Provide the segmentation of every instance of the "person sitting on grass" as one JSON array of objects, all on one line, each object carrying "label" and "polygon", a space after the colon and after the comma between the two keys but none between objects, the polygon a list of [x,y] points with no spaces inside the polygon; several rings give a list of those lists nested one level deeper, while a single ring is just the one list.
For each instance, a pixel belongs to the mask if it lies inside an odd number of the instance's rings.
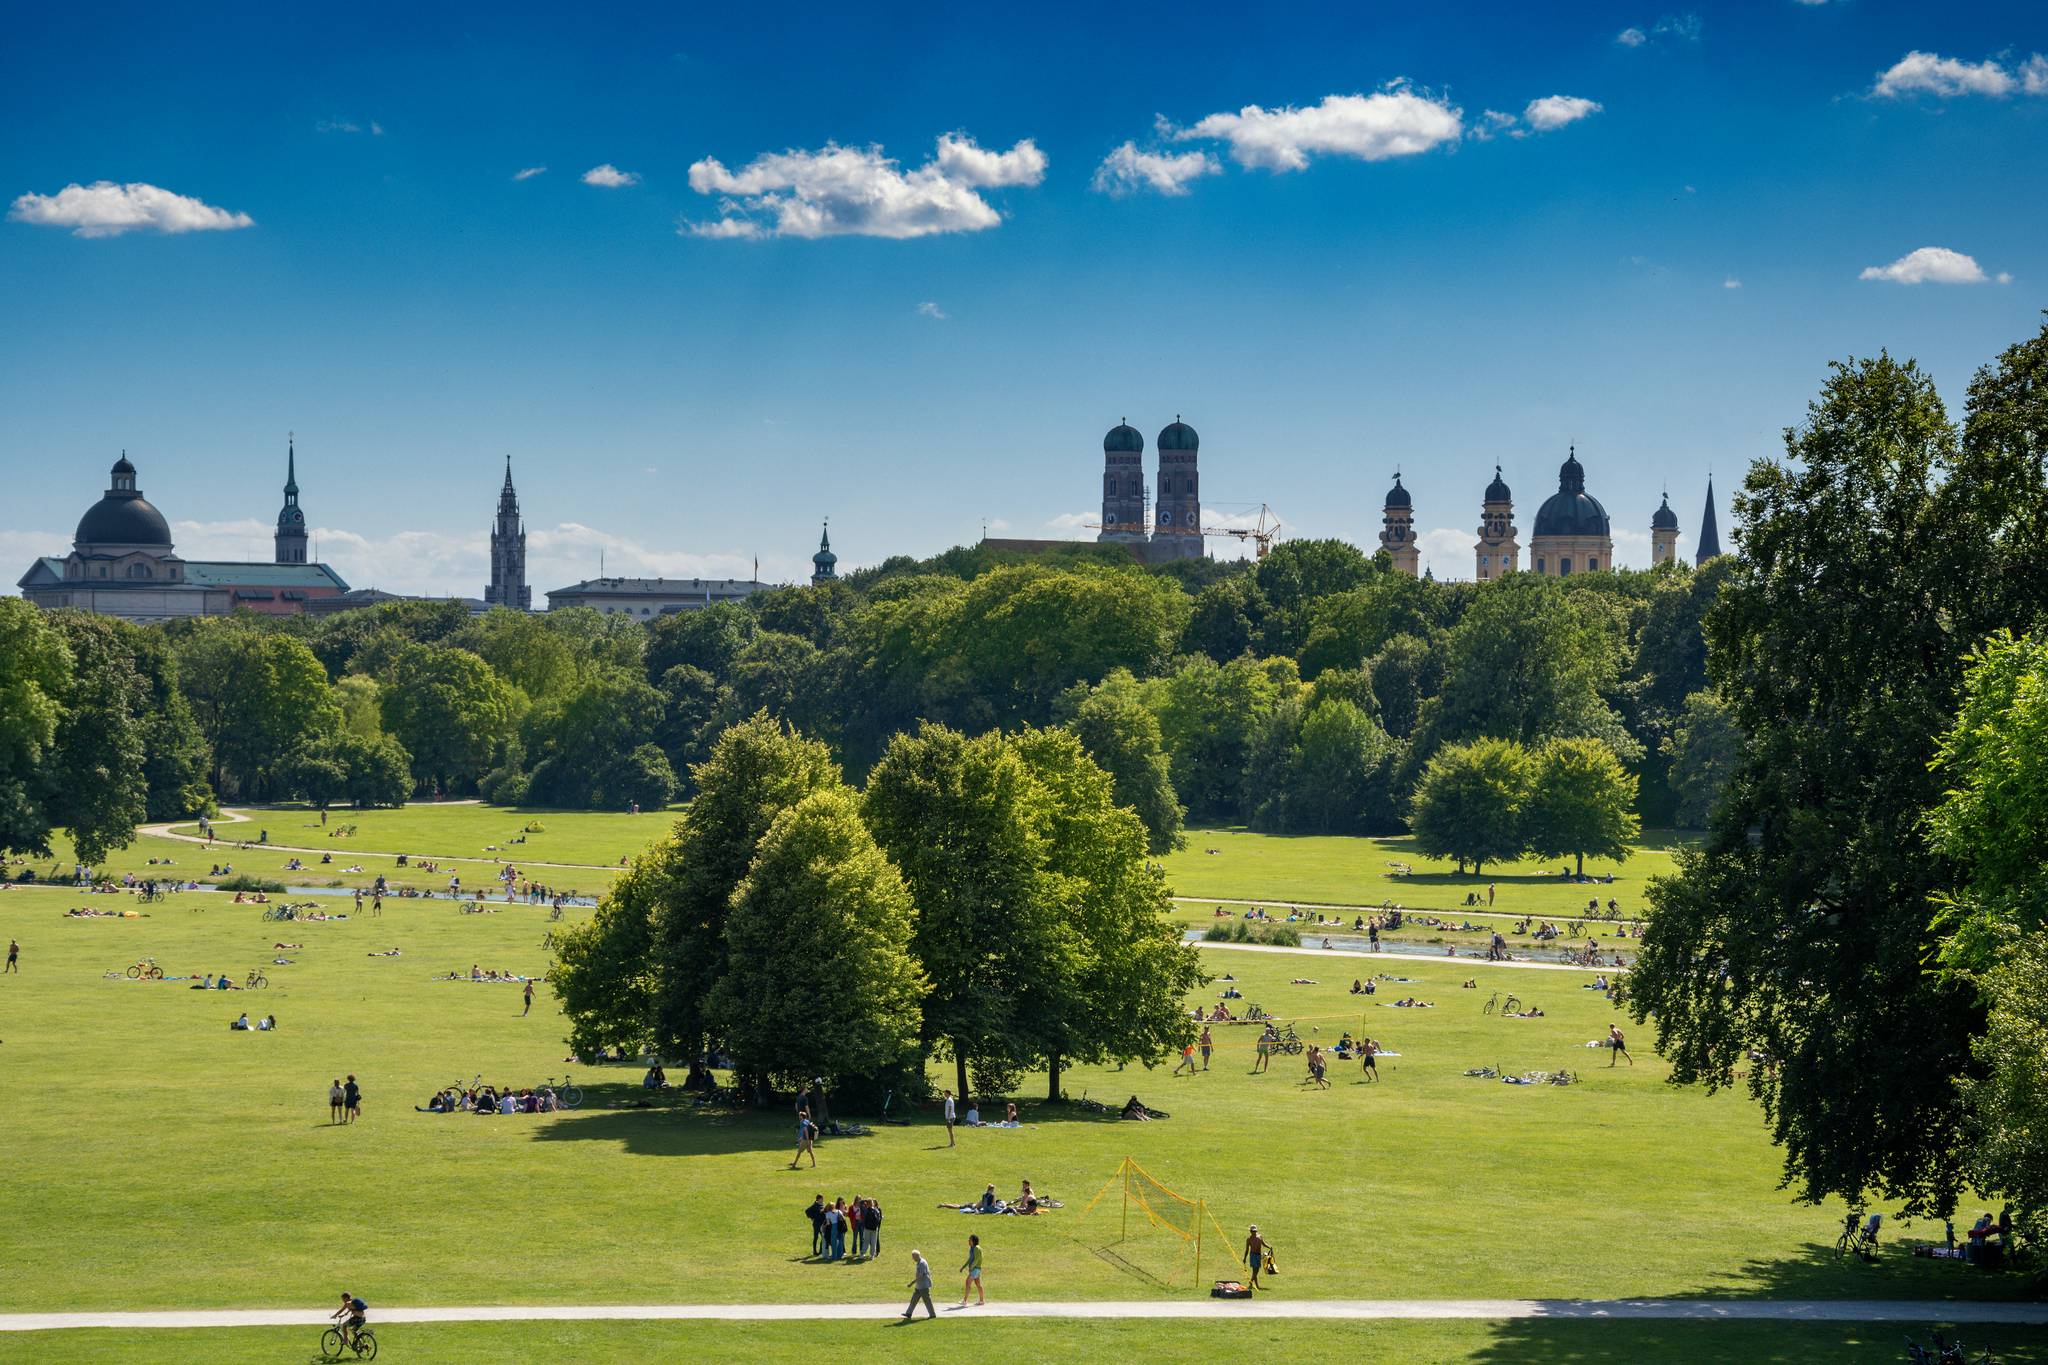
[{"label": "person sitting on grass", "polygon": [[992,1214],[998,1212],[1001,1206],[1001,1202],[996,1194],[992,1182],[986,1188],[976,1206],[977,1211],[984,1214]]},{"label": "person sitting on grass", "polygon": [[257,1031],[275,1031],[277,1026],[273,1015],[267,1015],[257,1022]]},{"label": "person sitting on grass", "polygon": [[232,1031],[249,1031],[251,1026],[245,1011],[230,1025]]}]

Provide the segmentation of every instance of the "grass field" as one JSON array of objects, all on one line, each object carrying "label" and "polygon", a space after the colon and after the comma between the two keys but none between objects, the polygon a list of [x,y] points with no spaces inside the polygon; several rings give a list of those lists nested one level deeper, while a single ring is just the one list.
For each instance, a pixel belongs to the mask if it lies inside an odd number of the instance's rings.
[{"label": "grass field", "polygon": [[[637,1109],[639,1066],[574,1070],[590,1099],[573,1114],[479,1118],[414,1113],[437,1087],[475,1076],[523,1087],[565,1071],[563,1029],[546,988],[522,1019],[518,987],[432,980],[474,964],[533,975],[546,968],[543,908],[463,916],[447,901],[388,901],[384,917],[278,924],[220,894],[179,895],[141,919],[66,920],[77,891],[0,890],[0,933],[23,943],[23,972],[0,979],[0,1082],[7,1096],[7,1187],[59,1196],[14,1202],[0,1227],[7,1310],[320,1305],[345,1281],[374,1304],[717,1301],[874,1302],[898,1295],[910,1245],[927,1251],[944,1291],[970,1231],[984,1236],[991,1293],[1008,1298],[1135,1298],[1196,1293],[1190,1258],[1174,1233],[1119,1236],[1120,1201],[1081,1210],[1126,1155],[1190,1198],[1206,1198],[1233,1240],[1254,1220],[1278,1247],[1285,1297],[2004,1297],[2016,1282],[1893,1253],[1873,1267],[1832,1257],[1838,1209],[1799,1207],[1777,1188],[1778,1158],[1747,1098],[1671,1088],[1641,1033],[1633,1069],[1583,1046],[1617,1016],[1576,974],[1454,963],[1204,949],[1204,964],[1316,1041],[1366,1031],[1396,1053],[1374,1086],[1340,1066],[1327,1093],[1304,1086],[1299,1057],[1251,1077],[1251,1030],[1220,1028],[1209,1074],[1078,1069],[1067,1091],[1119,1103],[1133,1092],[1173,1117],[1136,1125],[1042,1103],[1043,1077],[1027,1082],[1023,1130],[964,1131],[950,1150],[934,1117],[822,1144],[817,1173],[788,1171],[789,1116],[696,1108],[666,1097]],[[1416,1359],[1588,1360],[1686,1358],[1847,1360],[1890,1329],[1617,1323],[1245,1324],[1223,1338],[1198,1324],[986,1323],[959,1340],[997,1350],[1061,1341],[1081,1350],[1147,1342],[1177,1356],[1267,1342],[1291,1359],[1369,1344]],[[872,1340],[870,1325],[561,1324],[391,1327],[427,1358],[542,1344],[556,1359],[616,1358],[688,1339],[773,1358],[829,1342]],[[1177,881],[1265,878],[1292,898],[1360,901],[1336,884],[1401,846],[1206,832],[1172,864]],[[818,1192],[879,1197],[888,1213],[880,1265],[811,1263],[802,1207]],[[402,812],[374,837],[441,859],[501,840],[508,813],[473,807]],[[1069,1206],[1037,1220],[968,1218],[934,1207],[1028,1179]],[[270,990],[222,993],[107,978],[147,953],[172,976],[266,968]],[[662,828],[659,817],[594,816],[562,827],[562,845],[594,857]],[[1479,1066],[1586,1070],[1574,1087],[1512,1087],[1462,1074]],[[367,1094],[360,1125],[328,1124],[325,1085],[353,1071]],[[89,1358],[107,1338],[81,1333],[35,1338],[37,1359]],[[175,1360],[209,1350],[210,1334],[149,1333],[146,1353]],[[1480,1013],[1491,992],[1514,990],[1548,1017],[1506,1020]],[[300,1349],[301,1332],[236,1334],[236,1354]],[[1407,976],[1367,1003],[1345,989],[1368,970]],[[277,1034],[230,1033],[226,1024],[241,1010],[278,1015]],[[1499,899],[1558,889],[1501,875]],[[274,842],[307,832],[266,811]],[[1657,852],[1627,864],[1629,899]],[[1411,993],[1437,1009],[1381,1008]],[[0,1358],[22,1358],[23,1341],[0,1338]],[[1939,1233],[1891,1222],[1891,1239]]]},{"label": "grass field", "polygon": [[[377,1328],[382,1360],[546,1360],[563,1364],[663,1359],[801,1361],[886,1351],[891,1361],[934,1362],[1051,1357],[1062,1359],[1283,1361],[1398,1360],[1407,1365],[1486,1361],[1487,1365],[1630,1365],[1682,1361],[1694,1365],[1858,1365],[1903,1359],[1901,1327],[1851,1324],[1524,1320],[1511,1322],[1244,1322],[1221,1326],[1164,1321],[1030,1322],[960,1318],[928,1324],[850,1323],[560,1323],[393,1325]],[[153,1331],[146,1334],[88,1331],[0,1336],[0,1360],[58,1365],[142,1356],[165,1365],[186,1362],[317,1359],[317,1330],[273,1328],[225,1332]],[[2048,1361],[2040,1329],[1966,1327],[1960,1336],[1974,1350],[1992,1348],[2006,1365]],[[1925,1342],[1928,1327],[1911,1333]]]}]

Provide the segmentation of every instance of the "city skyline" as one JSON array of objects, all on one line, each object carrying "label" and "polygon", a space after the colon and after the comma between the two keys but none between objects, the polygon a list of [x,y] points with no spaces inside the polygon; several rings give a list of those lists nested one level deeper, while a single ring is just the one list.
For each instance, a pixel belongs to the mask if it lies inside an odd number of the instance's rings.
[{"label": "city skyline", "polygon": [[[518,6],[489,17],[271,14],[34,13],[1,65],[0,109],[18,134],[0,149],[0,279],[21,322],[0,343],[0,468],[12,477],[0,545],[17,562],[63,551],[78,509],[125,447],[193,557],[263,557],[274,530],[277,452],[294,429],[310,537],[353,585],[474,597],[489,576],[490,499],[507,453],[518,463],[535,592],[597,572],[739,577],[805,580],[823,516],[845,569],[991,536],[1093,538],[1101,432],[1126,414],[1150,439],[1179,412],[1203,432],[1203,502],[1271,505],[1289,533],[1375,545],[1389,476],[1403,470],[1425,570],[1468,578],[1482,486],[1497,461],[1514,487],[1539,489],[1575,443],[1613,518],[1616,562],[1649,564],[1649,517],[1668,486],[1688,558],[1709,473],[1726,527],[1748,461],[1776,454],[1835,359],[1887,349],[1922,360],[1953,409],[1975,368],[2036,326],[2048,251],[2036,228],[2048,201],[2048,27],[2038,10],[1771,2],[1749,6],[1454,8],[1419,16],[1129,12],[870,26],[840,13],[565,20]],[[90,66],[38,60],[53,50],[96,52]]]}]

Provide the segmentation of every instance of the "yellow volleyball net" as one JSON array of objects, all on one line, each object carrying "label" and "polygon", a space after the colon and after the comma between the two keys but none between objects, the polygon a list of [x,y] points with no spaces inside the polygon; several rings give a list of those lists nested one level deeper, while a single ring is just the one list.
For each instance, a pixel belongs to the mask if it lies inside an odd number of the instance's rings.
[{"label": "yellow volleyball net", "polygon": [[[1090,1242],[1105,1235],[1109,1240],[1089,1247],[1095,1254],[1129,1272],[1170,1288],[1178,1287],[1191,1275],[1199,1285],[1204,1262],[1215,1268],[1233,1265],[1243,1269],[1243,1259],[1215,1219],[1205,1198],[1188,1198],[1152,1176],[1134,1158],[1126,1157],[1083,1209],[1078,1220]],[[1095,1217],[1099,1205],[1104,1211]]]}]

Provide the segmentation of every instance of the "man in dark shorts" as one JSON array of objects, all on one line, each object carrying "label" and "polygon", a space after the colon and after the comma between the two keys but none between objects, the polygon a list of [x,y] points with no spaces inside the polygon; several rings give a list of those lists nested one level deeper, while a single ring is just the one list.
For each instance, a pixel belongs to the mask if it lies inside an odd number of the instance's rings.
[{"label": "man in dark shorts", "polygon": [[1376,1062],[1377,1044],[1368,1037],[1362,1040],[1360,1047],[1363,1077],[1366,1082],[1376,1082],[1378,1078]]},{"label": "man in dark shorts", "polygon": [[1609,1047],[1611,1051],[1610,1066],[1611,1069],[1619,1058],[1627,1058],[1632,1066],[1633,1059],[1626,1049],[1624,1036],[1617,1024],[1610,1023]]},{"label": "man in dark shorts", "polygon": [[1213,1046],[1212,1034],[1206,1024],[1202,1030],[1200,1037],[1199,1044],[1202,1057],[1202,1071],[1208,1070]]},{"label": "man in dark shorts", "polygon": [[1259,1278],[1265,1263],[1267,1244],[1260,1235],[1256,1225],[1251,1225],[1244,1249],[1244,1259],[1250,1274],[1250,1287],[1256,1290],[1259,1286]]},{"label": "man in dark shorts", "polygon": [[341,1307],[332,1315],[332,1319],[343,1322],[340,1329],[344,1345],[353,1347],[356,1332],[365,1326],[367,1307],[366,1302],[344,1290],[341,1297]]},{"label": "man in dark shorts", "polygon": [[353,1122],[360,1117],[360,1104],[361,1092],[355,1077],[351,1074],[347,1076],[344,1088],[344,1122]]},{"label": "man in dark shorts", "polygon": [[18,974],[18,962],[19,946],[18,941],[10,939],[4,970],[5,972]]}]

